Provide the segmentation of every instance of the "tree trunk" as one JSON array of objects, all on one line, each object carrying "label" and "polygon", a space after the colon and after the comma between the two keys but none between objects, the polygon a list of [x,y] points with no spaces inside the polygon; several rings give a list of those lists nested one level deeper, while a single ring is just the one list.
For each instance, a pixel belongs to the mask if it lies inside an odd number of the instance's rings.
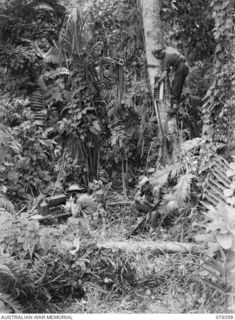
[{"label": "tree trunk", "polygon": [[163,45],[162,40],[160,24],[160,5],[158,0],[139,0],[139,4],[141,8],[143,24],[145,40],[145,48],[147,64],[149,66],[156,66],[154,67],[148,67],[148,79],[151,90],[151,94],[153,95],[154,81],[155,76],[157,75],[159,76],[161,72],[161,65],[159,60],[156,60],[152,54],[152,50],[162,48]]},{"label": "tree trunk", "polygon": [[161,160],[164,164],[166,162],[167,150],[166,151],[165,137],[168,130],[168,120],[167,111],[170,105],[169,94],[169,86],[166,80],[165,82],[165,92],[164,99],[160,101],[156,102],[154,99],[154,85],[155,77],[161,75],[161,61],[154,58],[152,54],[152,50],[157,49],[163,48],[163,40],[161,27],[160,14],[160,0],[138,0],[139,6],[142,13],[142,17],[144,33],[145,43],[146,60],[147,68],[148,84],[156,114],[158,120],[159,132],[159,137],[161,141],[161,144],[159,152],[161,155]]}]

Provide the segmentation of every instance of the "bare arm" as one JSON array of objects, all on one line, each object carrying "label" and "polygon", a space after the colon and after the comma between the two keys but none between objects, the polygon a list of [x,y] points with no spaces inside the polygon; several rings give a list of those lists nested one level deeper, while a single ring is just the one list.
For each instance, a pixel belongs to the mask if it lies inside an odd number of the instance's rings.
[{"label": "bare arm", "polygon": [[164,81],[167,76],[167,70],[164,70],[159,80],[159,82],[160,82]]},{"label": "bare arm", "polygon": [[164,81],[167,76],[167,70],[164,70],[160,77],[160,78],[156,84],[156,86],[159,86],[162,81]]}]

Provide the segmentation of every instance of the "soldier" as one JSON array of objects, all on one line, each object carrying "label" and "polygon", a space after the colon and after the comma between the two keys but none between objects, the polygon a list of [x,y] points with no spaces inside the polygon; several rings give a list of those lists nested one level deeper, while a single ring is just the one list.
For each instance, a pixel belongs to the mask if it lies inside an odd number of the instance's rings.
[{"label": "soldier", "polygon": [[161,191],[159,187],[157,186],[156,185],[153,189],[150,183],[148,178],[145,176],[140,181],[138,186],[138,190],[134,200],[134,207],[137,211],[137,212],[146,214],[150,212],[152,212],[151,213],[147,219],[150,223],[150,234],[152,234],[157,227],[158,226],[159,218],[159,213],[157,209],[157,208],[153,210],[154,206],[158,203],[159,203],[161,195]]},{"label": "soldier", "polygon": [[185,63],[186,59],[179,51],[171,47],[167,47],[164,49],[160,49],[152,51],[153,56],[157,59],[162,60],[163,72],[159,80],[154,86],[159,87],[160,83],[165,80],[165,79],[169,73],[171,68],[173,68],[174,74],[174,79],[171,88],[171,106],[173,110],[177,109],[177,105],[180,101],[181,96],[184,83],[189,70],[188,66]]},{"label": "soldier", "polygon": [[71,208],[72,216],[75,217],[82,217],[87,218],[85,217],[90,216],[93,218],[94,213],[97,211],[97,204],[93,198],[92,196],[87,193],[86,193],[85,189],[76,184],[70,186],[68,190],[68,194],[70,195]]}]

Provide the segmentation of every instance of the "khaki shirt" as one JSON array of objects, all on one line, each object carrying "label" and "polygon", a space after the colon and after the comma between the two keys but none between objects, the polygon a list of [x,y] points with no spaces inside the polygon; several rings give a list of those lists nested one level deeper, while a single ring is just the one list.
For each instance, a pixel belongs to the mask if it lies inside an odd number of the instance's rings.
[{"label": "khaki shirt", "polygon": [[95,213],[97,209],[97,205],[92,196],[91,196],[87,194],[82,194],[77,200],[75,204],[71,207],[73,217],[84,216],[88,215],[91,216]]},{"label": "khaki shirt", "polygon": [[163,70],[165,70],[169,71],[170,67],[172,67],[177,68],[180,63],[186,61],[185,57],[177,50],[176,49],[171,47],[168,47],[164,49],[164,54],[163,63],[162,68],[163,66]]}]

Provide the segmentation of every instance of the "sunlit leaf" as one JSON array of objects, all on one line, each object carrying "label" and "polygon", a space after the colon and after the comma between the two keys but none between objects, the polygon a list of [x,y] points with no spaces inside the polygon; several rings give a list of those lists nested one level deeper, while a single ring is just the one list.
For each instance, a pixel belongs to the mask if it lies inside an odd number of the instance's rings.
[{"label": "sunlit leaf", "polygon": [[224,217],[226,214],[226,208],[224,203],[220,202],[217,207],[217,211],[219,215],[219,216]]},{"label": "sunlit leaf", "polygon": [[211,231],[215,231],[220,229],[221,227],[221,222],[219,220],[215,220],[211,222],[206,225],[206,231],[207,233]]},{"label": "sunlit leaf", "polygon": [[231,177],[235,175],[235,170],[229,169],[226,171],[226,176],[229,177]]},{"label": "sunlit leaf", "polygon": [[235,181],[233,181],[230,185],[231,190],[232,189],[235,189]]},{"label": "sunlit leaf", "polygon": [[227,189],[223,190],[223,193],[225,197],[229,197],[232,196],[234,191],[231,189]]},{"label": "sunlit leaf", "polygon": [[215,239],[214,235],[210,233],[211,234],[198,234],[194,236],[196,237],[194,237],[196,242],[210,242],[214,240],[215,240]]},{"label": "sunlit leaf", "polygon": [[218,242],[223,249],[227,249],[226,250],[231,248],[232,246],[233,241],[233,237],[231,233],[227,233],[225,234],[220,234],[216,235],[216,238]]},{"label": "sunlit leaf", "polygon": [[226,209],[226,214],[227,222],[230,227],[232,227],[232,225],[235,225],[235,208],[233,208],[229,206],[227,206]]},{"label": "sunlit leaf", "polygon": [[219,248],[220,250],[220,245],[218,243],[214,242],[209,242],[208,244],[208,248],[207,252],[208,256],[213,257],[216,252],[218,252]]},{"label": "sunlit leaf", "polygon": [[94,120],[96,121],[93,121],[93,125],[97,131],[101,131],[101,128],[98,120]]},{"label": "sunlit leaf", "polygon": [[235,197],[230,197],[226,199],[226,202],[232,206],[234,206],[235,204]]},{"label": "sunlit leaf", "polygon": [[176,200],[172,200],[168,202],[166,206],[166,208],[170,211],[171,211],[175,210],[179,208],[179,205],[177,201]]}]

